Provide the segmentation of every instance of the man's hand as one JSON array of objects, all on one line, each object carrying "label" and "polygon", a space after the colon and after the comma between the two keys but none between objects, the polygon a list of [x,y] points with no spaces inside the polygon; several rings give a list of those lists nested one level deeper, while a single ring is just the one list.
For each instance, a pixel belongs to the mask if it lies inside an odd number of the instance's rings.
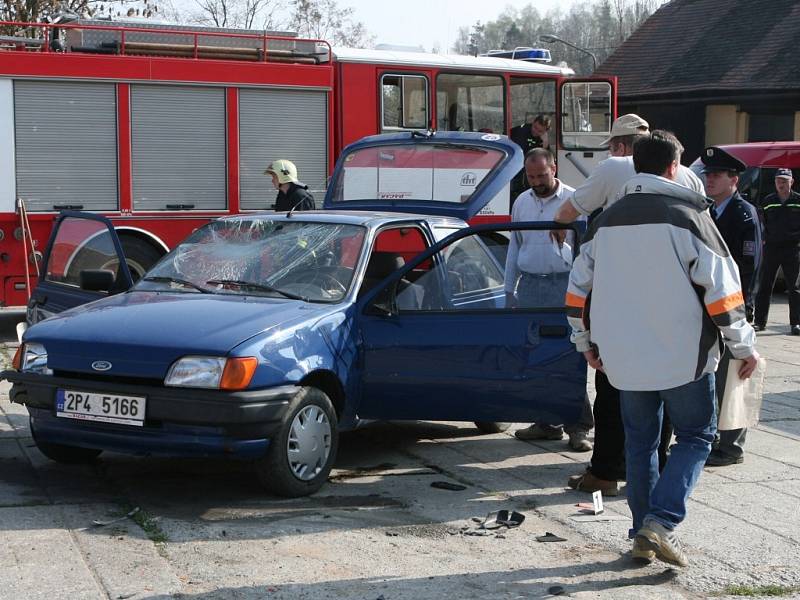
[{"label": "man's hand", "polygon": [[516,299],[513,293],[507,292],[505,294],[505,307],[508,308],[516,308],[517,304]]},{"label": "man's hand", "polygon": [[592,347],[590,350],[583,352],[588,364],[593,368],[599,371],[604,372],[603,364],[600,358],[596,347]]},{"label": "man's hand", "polygon": [[560,248],[562,246],[566,238],[567,233],[568,229],[556,229],[550,231],[550,236],[551,240],[555,241]]},{"label": "man's hand", "polygon": [[743,359],[743,364],[740,368],[738,372],[740,379],[748,379],[756,369],[758,363],[759,355],[757,351],[753,350],[753,354],[748,357]]},{"label": "man's hand", "polygon": [[[568,224],[573,222],[580,217],[580,213],[575,208],[569,200],[565,200],[559,208],[553,220],[556,222],[564,224]],[[550,238],[560,246],[564,243],[568,230],[564,229],[550,230]]]}]

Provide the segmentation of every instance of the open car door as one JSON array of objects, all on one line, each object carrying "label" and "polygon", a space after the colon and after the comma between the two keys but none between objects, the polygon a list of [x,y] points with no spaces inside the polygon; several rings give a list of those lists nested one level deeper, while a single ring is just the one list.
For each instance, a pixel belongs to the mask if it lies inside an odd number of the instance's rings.
[{"label": "open car door", "polygon": [[[366,419],[453,420],[458,421],[575,423],[579,418],[586,395],[587,364],[571,343],[564,302],[577,231],[570,232],[565,246],[548,245],[549,229],[566,227],[549,222],[480,225],[459,230],[417,256],[362,299],[357,306],[361,363],[359,417]],[[541,236],[549,271],[517,281],[517,272],[508,274],[516,290],[513,302],[506,302],[506,252],[509,238],[524,235]]]},{"label": "open car door", "polygon": [[108,219],[93,213],[70,212],[61,212],[57,219],[45,250],[39,282],[29,300],[27,312],[27,323],[32,324],[63,311],[128,289],[132,284],[132,278],[123,253],[122,247],[112,224]]},{"label": "open car door", "polygon": [[571,182],[580,182],[588,177],[600,161],[609,156],[606,141],[610,135],[611,126],[616,115],[616,78],[586,78],[578,79],[570,78],[561,81],[559,87],[559,108],[560,120],[558,161],[559,178]]}]

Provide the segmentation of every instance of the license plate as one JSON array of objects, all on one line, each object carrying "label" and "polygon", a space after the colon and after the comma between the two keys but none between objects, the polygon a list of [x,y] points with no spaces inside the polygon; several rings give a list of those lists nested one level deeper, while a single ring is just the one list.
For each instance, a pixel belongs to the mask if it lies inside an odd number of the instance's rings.
[{"label": "license plate", "polygon": [[56,413],[58,417],[62,417],[82,420],[97,421],[128,425],[143,426],[145,415],[146,398],[114,395],[97,392],[74,391],[70,390],[58,389],[56,397]]}]

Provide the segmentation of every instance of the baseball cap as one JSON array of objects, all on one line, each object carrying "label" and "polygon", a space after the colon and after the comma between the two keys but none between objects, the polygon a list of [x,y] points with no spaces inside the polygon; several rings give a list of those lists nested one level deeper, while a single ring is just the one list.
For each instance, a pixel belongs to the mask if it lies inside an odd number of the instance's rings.
[{"label": "baseball cap", "polygon": [[787,168],[780,168],[776,170],[775,178],[780,178],[793,179],[793,175],[791,170]]},{"label": "baseball cap", "polygon": [[604,145],[609,143],[612,138],[616,137],[641,134],[648,133],[649,129],[649,125],[647,121],[635,114],[629,113],[619,117],[613,122],[609,137],[603,143]]},{"label": "baseball cap", "polygon": [[279,159],[272,162],[264,172],[264,174],[273,174],[277,177],[279,184],[292,183],[298,183],[297,172],[296,166],[291,161],[284,159]]}]

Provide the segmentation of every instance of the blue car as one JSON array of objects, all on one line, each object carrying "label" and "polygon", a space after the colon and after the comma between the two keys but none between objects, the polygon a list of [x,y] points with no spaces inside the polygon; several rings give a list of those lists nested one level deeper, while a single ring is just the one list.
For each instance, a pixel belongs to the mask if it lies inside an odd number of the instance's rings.
[{"label": "blue car", "polygon": [[338,162],[321,211],[247,214],[216,220],[195,231],[133,285],[113,226],[103,217],[82,213],[62,213],[48,245],[37,297],[45,300],[33,308],[13,369],[0,375],[13,383],[11,401],[27,405],[35,445],[49,458],[66,463],[91,461],[104,450],[144,455],[221,456],[252,460],[256,477],[273,493],[288,496],[310,495],[324,484],[335,459],[340,433],[373,420],[440,420],[473,422],[484,432],[500,432],[511,422],[571,423],[578,419],[585,394],[586,363],[571,343],[562,302],[508,303],[505,292],[505,255],[509,238],[531,230],[545,236],[554,223],[486,224],[469,227],[466,221],[508,198],[510,181],[523,165],[520,149],[506,138],[490,134],[449,132],[423,135],[404,133],[369,137],[346,148]]}]

